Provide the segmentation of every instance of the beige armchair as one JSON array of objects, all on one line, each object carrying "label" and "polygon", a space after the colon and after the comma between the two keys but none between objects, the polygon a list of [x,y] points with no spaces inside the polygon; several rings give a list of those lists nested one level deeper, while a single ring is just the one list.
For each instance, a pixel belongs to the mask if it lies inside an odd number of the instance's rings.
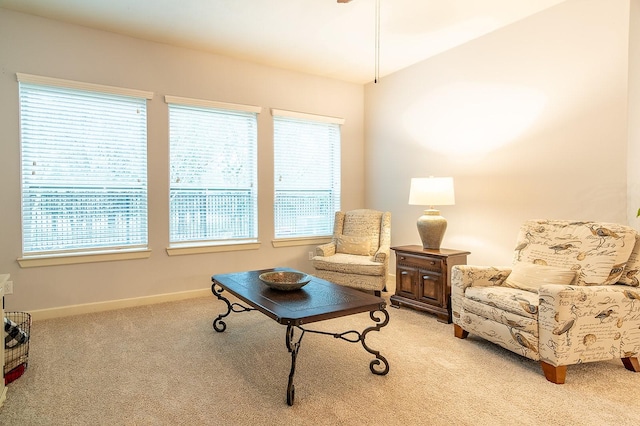
[{"label": "beige armchair", "polygon": [[619,224],[588,222],[549,221],[526,221],[520,229],[512,266],[508,268],[459,265],[452,268],[452,306],[455,337],[463,338],[472,333],[528,358],[540,361],[545,377],[551,382],[564,384],[568,365],[620,358],[627,369],[636,372],[640,371],[638,356],[640,352],[640,287],[636,276],[640,267],[640,238],[634,229]]},{"label": "beige armchair", "polygon": [[346,212],[336,211],[335,218],[333,237],[331,242],[317,247],[313,261],[315,271],[314,275],[325,280],[346,286],[368,291],[372,291],[379,296],[386,284],[390,251],[390,239],[391,213],[365,209],[359,209]]}]

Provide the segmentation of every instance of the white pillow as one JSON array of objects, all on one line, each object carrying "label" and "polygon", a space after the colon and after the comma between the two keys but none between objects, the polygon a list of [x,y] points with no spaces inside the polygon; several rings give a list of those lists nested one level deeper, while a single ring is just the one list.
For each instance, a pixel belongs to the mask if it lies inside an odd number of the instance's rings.
[{"label": "white pillow", "polygon": [[548,284],[571,285],[575,279],[577,273],[571,270],[550,266],[527,263],[519,263],[514,265],[510,274],[503,284],[503,286],[520,289],[526,291],[537,292],[542,285]]}]

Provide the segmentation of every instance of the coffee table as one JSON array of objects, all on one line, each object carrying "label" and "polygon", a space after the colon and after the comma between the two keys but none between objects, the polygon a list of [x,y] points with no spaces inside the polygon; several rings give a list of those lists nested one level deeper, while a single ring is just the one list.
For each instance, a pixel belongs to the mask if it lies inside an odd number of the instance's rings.
[{"label": "coffee table", "polygon": [[[369,331],[378,331],[389,323],[389,319],[385,299],[353,289],[345,287],[314,277],[301,289],[293,291],[279,291],[270,288],[258,278],[261,273],[271,271],[295,271],[289,268],[274,268],[262,270],[212,275],[212,294],[226,304],[226,312],[219,315],[213,322],[213,327],[216,332],[224,332],[227,326],[223,319],[233,312],[243,312],[257,310],[280,324],[286,325],[286,346],[291,355],[291,365],[287,387],[286,400],[289,406],[294,404],[295,390],[293,382],[296,364],[296,359],[304,333],[328,335],[352,343],[360,342],[365,350],[375,356],[369,366],[372,373],[378,375],[386,375],[389,370],[389,363],[379,352],[372,349],[364,342]],[[371,319],[377,324],[367,328],[361,332],[353,330],[337,333],[333,333],[305,328],[301,325],[356,314],[368,311]],[[226,290],[246,304],[231,302],[222,294]],[[296,339],[296,330],[300,333]]]}]

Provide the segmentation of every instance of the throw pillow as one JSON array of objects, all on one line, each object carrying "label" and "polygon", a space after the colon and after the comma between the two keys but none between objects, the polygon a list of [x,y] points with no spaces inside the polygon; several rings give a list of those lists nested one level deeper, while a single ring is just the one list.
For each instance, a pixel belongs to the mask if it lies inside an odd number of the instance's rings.
[{"label": "throw pillow", "polygon": [[550,266],[526,263],[519,263],[514,265],[511,272],[505,281],[503,286],[520,289],[526,291],[537,292],[542,285],[549,284],[553,284],[568,285],[572,284],[576,276],[576,272],[571,270]]},{"label": "throw pillow", "polygon": [[631,227],[614,223],[556,220],[531,220],[524,223],[519,233],[514,254],[514,263],[537,263],[580,271],[575,280],[575,285],[587,286],[616,284],[623,273],[623,267],[629,258],[633,249],[637,232]]},{"label": "throw pillow", "polygon": [[340,253],[359,255],[367,256],[370,254],[371,244],[371,240],[367,237],[363,237],[353,236],[341,235],[337,238],[336,251]]}]

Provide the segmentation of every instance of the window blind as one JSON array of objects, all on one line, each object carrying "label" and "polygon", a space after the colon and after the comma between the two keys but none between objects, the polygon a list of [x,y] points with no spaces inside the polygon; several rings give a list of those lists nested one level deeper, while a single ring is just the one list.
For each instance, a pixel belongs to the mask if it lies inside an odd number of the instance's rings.
[{"label": "window blind", "polygon": [[19,82],[21,144],[23,255],[65,252],[147,247],[147,135],[146,98],[111,94],[100,91],[82,90]]},{"label": "window blind", "polygon": [[170,243],[216,242],[257,239],[257,112],[238,110],[237,105],[232,109],[211,108],[187,105],[182,98],[180,104],[169,103],[170,137]]},{"label": "window blind", "polygon": [[340,125],[332,120],[305,118],[300,113],[290,114],[274,110],[274,134],[275,238],[289,238],[332,235],[335,212],[340,209]]}]

